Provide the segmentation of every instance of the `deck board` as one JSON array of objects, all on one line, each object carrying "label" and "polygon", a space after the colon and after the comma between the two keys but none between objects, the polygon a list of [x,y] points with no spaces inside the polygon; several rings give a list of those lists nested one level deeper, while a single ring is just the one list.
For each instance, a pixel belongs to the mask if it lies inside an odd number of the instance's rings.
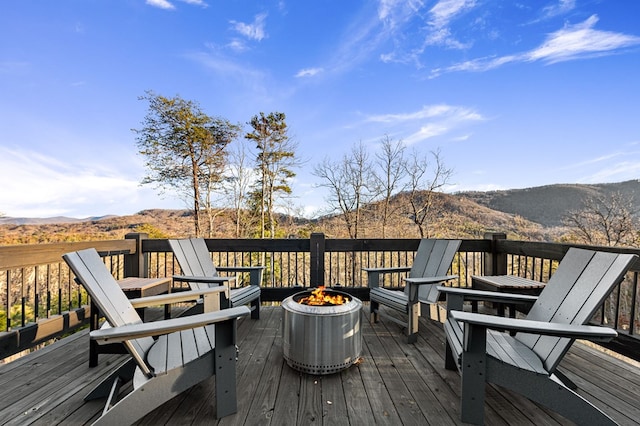
[{"label": "deck board", "polygon": [[[215,421],[214,392],[215,377],[207,380],[171,400],[139,421],[138,425],[179,424],[249,425],[366,425],[459,424],[460,379],[457,372],[444,369],[444,337],[440,323],[421,319],[418,343],[408,344],[400,326],[390,321],[371,324],[366,313],[362,315],[363,352],[360,362],[346,370],[332,375],[316,376],[300,373],[288,367],[282,357],[281,308],[264,306],[261,310],[261,320],[241,319],[238,325],[238,413]],[[83,331],[6,365],[0,365],[0,425],[24,425],[87,424],[96,419],[102,409],[102,401],[83,402],[83,397],[116,363],[124,359],[123,355],[102,354],[96,368],[88,368],[88,331]],[[640,417],[640,369],[578,342],[571,348],[560,367],[580,388],[580,392],[623,425],[635,425]],[[487,386],[486,424],[524,424],[551,425],[568,424],[563,418],[510,391],[494,386]]]}]

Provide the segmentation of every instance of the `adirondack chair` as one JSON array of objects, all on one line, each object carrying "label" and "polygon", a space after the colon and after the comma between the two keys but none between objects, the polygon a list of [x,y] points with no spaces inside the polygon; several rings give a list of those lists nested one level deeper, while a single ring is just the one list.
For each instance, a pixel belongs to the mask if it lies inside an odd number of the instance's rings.
[{"label": "adirondack chair", "polygon": [[[156,296],[140,299],[127,299],[94,248],[62,255],[64,259],[104,315],[110,327],[92,331],[89,336],[100,344],[123,343],[131,357],[121,364],[92,391],[84,399],[89,400],[106,397],[107,401],[102,416],[93,424],[131,424],[172,398],[215,374],[216,413],[218,418],[237,412],[236,389],[236,318],[249,314],[249,309],[244,306],[173,319],[143,323],[134,307],[180,302],[200,297],[219,296],[224,287]],[[120,385],[133,380],[132,390],[124,396],[119,395]]]},{"label": "adirondack chair", "polygon": [[[461,243],[461,240],[446,240],[422,239],[418,247],[412,267],[366,268],[362,269],[367,272],[370,300],[370,313],[374,322],[378,322],[379,315],[382,315],[406,328],[409,343],[417,342],[418,324],[418,318],[420,314],[420,302],[434,304],[438,298],[437,286],[449,280],[457,278],[457,275],[446,275],[452,263],[454,257]],[[384,274],[408,272],[408,276],[403,278],[405,285],[404,291],[386,289],[380,286],[380,276]],[[405,320],[400,320],[393,316],[385,315],[379,308],[381,304],[407,315]]]},{"label": "adirondack chair", "polygon": [[264,266],[247,266],[215,267],[204,239],[200,238],[192,238],[190,239],[170,239],[169,243],[176,259],[184,275],[173,275],[174,281],[187,282],[192,290],[211,287],[213,285],[228,284],[237,280],[237,276],[220,276],[217,272],[249,272],[250,276],[249,285],[237,288],[230,288],[228,306],[235,307],[250,304],[252,319],[259,319],[261,291],[260,287]]},{"label": "adirondack chair", "polygon": [[[451,370],[460,369],[462,382],[461,405],[461,421],[475,424],[483,424],[485,383],[494,383],[521,394],[579,424],[616,424],[608,416],[577,393],[560,378],[556,369],[575,339],[586,339],[594,341],[609,341],[617,335],[614,329],[586,325],[613,288],[621,282],[637,256],[628,254],[618,254],[571,248],[564,257],[539,297],[444,287],[438,289],[447,295],[447,320],[444,324],[446,339],[445,367]],[[496,302],[511,303],[535,301],[525,319],[506,318],[462,311],[464,300],[488,300]]]}]

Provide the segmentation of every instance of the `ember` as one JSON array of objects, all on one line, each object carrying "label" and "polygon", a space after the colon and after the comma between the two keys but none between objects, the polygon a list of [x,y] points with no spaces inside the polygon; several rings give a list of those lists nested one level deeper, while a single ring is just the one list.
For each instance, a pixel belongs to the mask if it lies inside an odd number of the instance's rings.
[{"label": "ember", "polygon": [[301,298],[298,303],[306,305],[315,306],[332,306],[341,305],[345,303],[349,302],[349,299],[341,294],[337,293],[329,293],[324,291],[325,287],[321,286],[314,290],[313,290],[309,296]]}]

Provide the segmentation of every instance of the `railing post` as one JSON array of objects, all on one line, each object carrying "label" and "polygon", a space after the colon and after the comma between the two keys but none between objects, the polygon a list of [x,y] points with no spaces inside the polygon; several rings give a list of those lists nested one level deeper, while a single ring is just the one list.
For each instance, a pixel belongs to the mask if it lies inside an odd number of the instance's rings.
[{"label": "railing post", "polygon": [[491,240],[491,252],[485,253],[484,260],[484,275],[507,275],[507,255],[504,253],[501,254],[497,253],[497,240],[506,239],[506,233],[485,233],[483,238]]},{"label": "railing post", "polygon": [[124,271],[125,277],[141,277],[145,278],[148,277],[148,273],[149,257],[148,253],[142,253],[142,241],[148,238],[148,233],[130,233],[125,235],[125,239],[136,239],[136,249],[134,253],[131,253],[124,256]]},{"label": "railing post", "polygon": [[322,233],[312,233],[310,237],[310,286],[315,287],[325,285],[325,279],[324,274],[325,268],[325,264],[324,260],[325,256],[325,235]]}]

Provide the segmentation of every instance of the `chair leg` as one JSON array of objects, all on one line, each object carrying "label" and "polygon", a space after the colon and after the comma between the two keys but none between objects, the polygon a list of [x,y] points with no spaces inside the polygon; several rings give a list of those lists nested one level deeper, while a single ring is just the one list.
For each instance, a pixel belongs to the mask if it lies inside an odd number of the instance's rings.
[{"label": "chair leg", "polygon": [[463,422],[480,425],[484,423],[484,410],[486,379],[486,328],[472,326],[465,329],[465,334],[467,337],[467,350],[463,352],[462,356],[461,377],[462,384],[461,403],[461,419]]},{"label": "chair leg", "polygon": [[88,394],[84,398],[85,401],[107,397],[112,389],[112,386],[115,380],[122,380],[123,383],[130,381],[133,377],[136,368],[136,364],[133,358],[130,358],[120,365],[110,374],[105,378]]},{"label": "chair leg", "polygon": [[251,319],[259,319],[260,317],[260,310],[261,300],[259,297],[251,303],[251,310],[252,308],[251,315]]},{"label": "chair leg", "polygon": [[215,357],[216,407],[217,417],[221,418],[237,412],[236,377],[236,326],[235,321],[228,321],[216,324],[215,331]]},{"label": "chair leg", "polygon": [[556,377],[566,386],[570,389],[574,391],[578,389],[578,388],[577,384],[576,384],[563,373],[560,370],[556,369],[555,372]]},{"label": "chair leg", "polygon": [[371,320],[375,323],[377,323],[379,319],[378,311],[379,309],[379,304],[378,302],[370,301],[370,312]]},{"label": "chair leg", "polygon": [[445,369],[453,371],[453,370],[457,370],[457,364],[456,359],[450,345],[448,341],[446,341],[445,344]]},{"label": "chair leg", "polygon": [[415,302],[408,305],[408,314],[407,329],[408,343],[415,343],[417,340],[418,330],[420,311],[420,302]]}]

